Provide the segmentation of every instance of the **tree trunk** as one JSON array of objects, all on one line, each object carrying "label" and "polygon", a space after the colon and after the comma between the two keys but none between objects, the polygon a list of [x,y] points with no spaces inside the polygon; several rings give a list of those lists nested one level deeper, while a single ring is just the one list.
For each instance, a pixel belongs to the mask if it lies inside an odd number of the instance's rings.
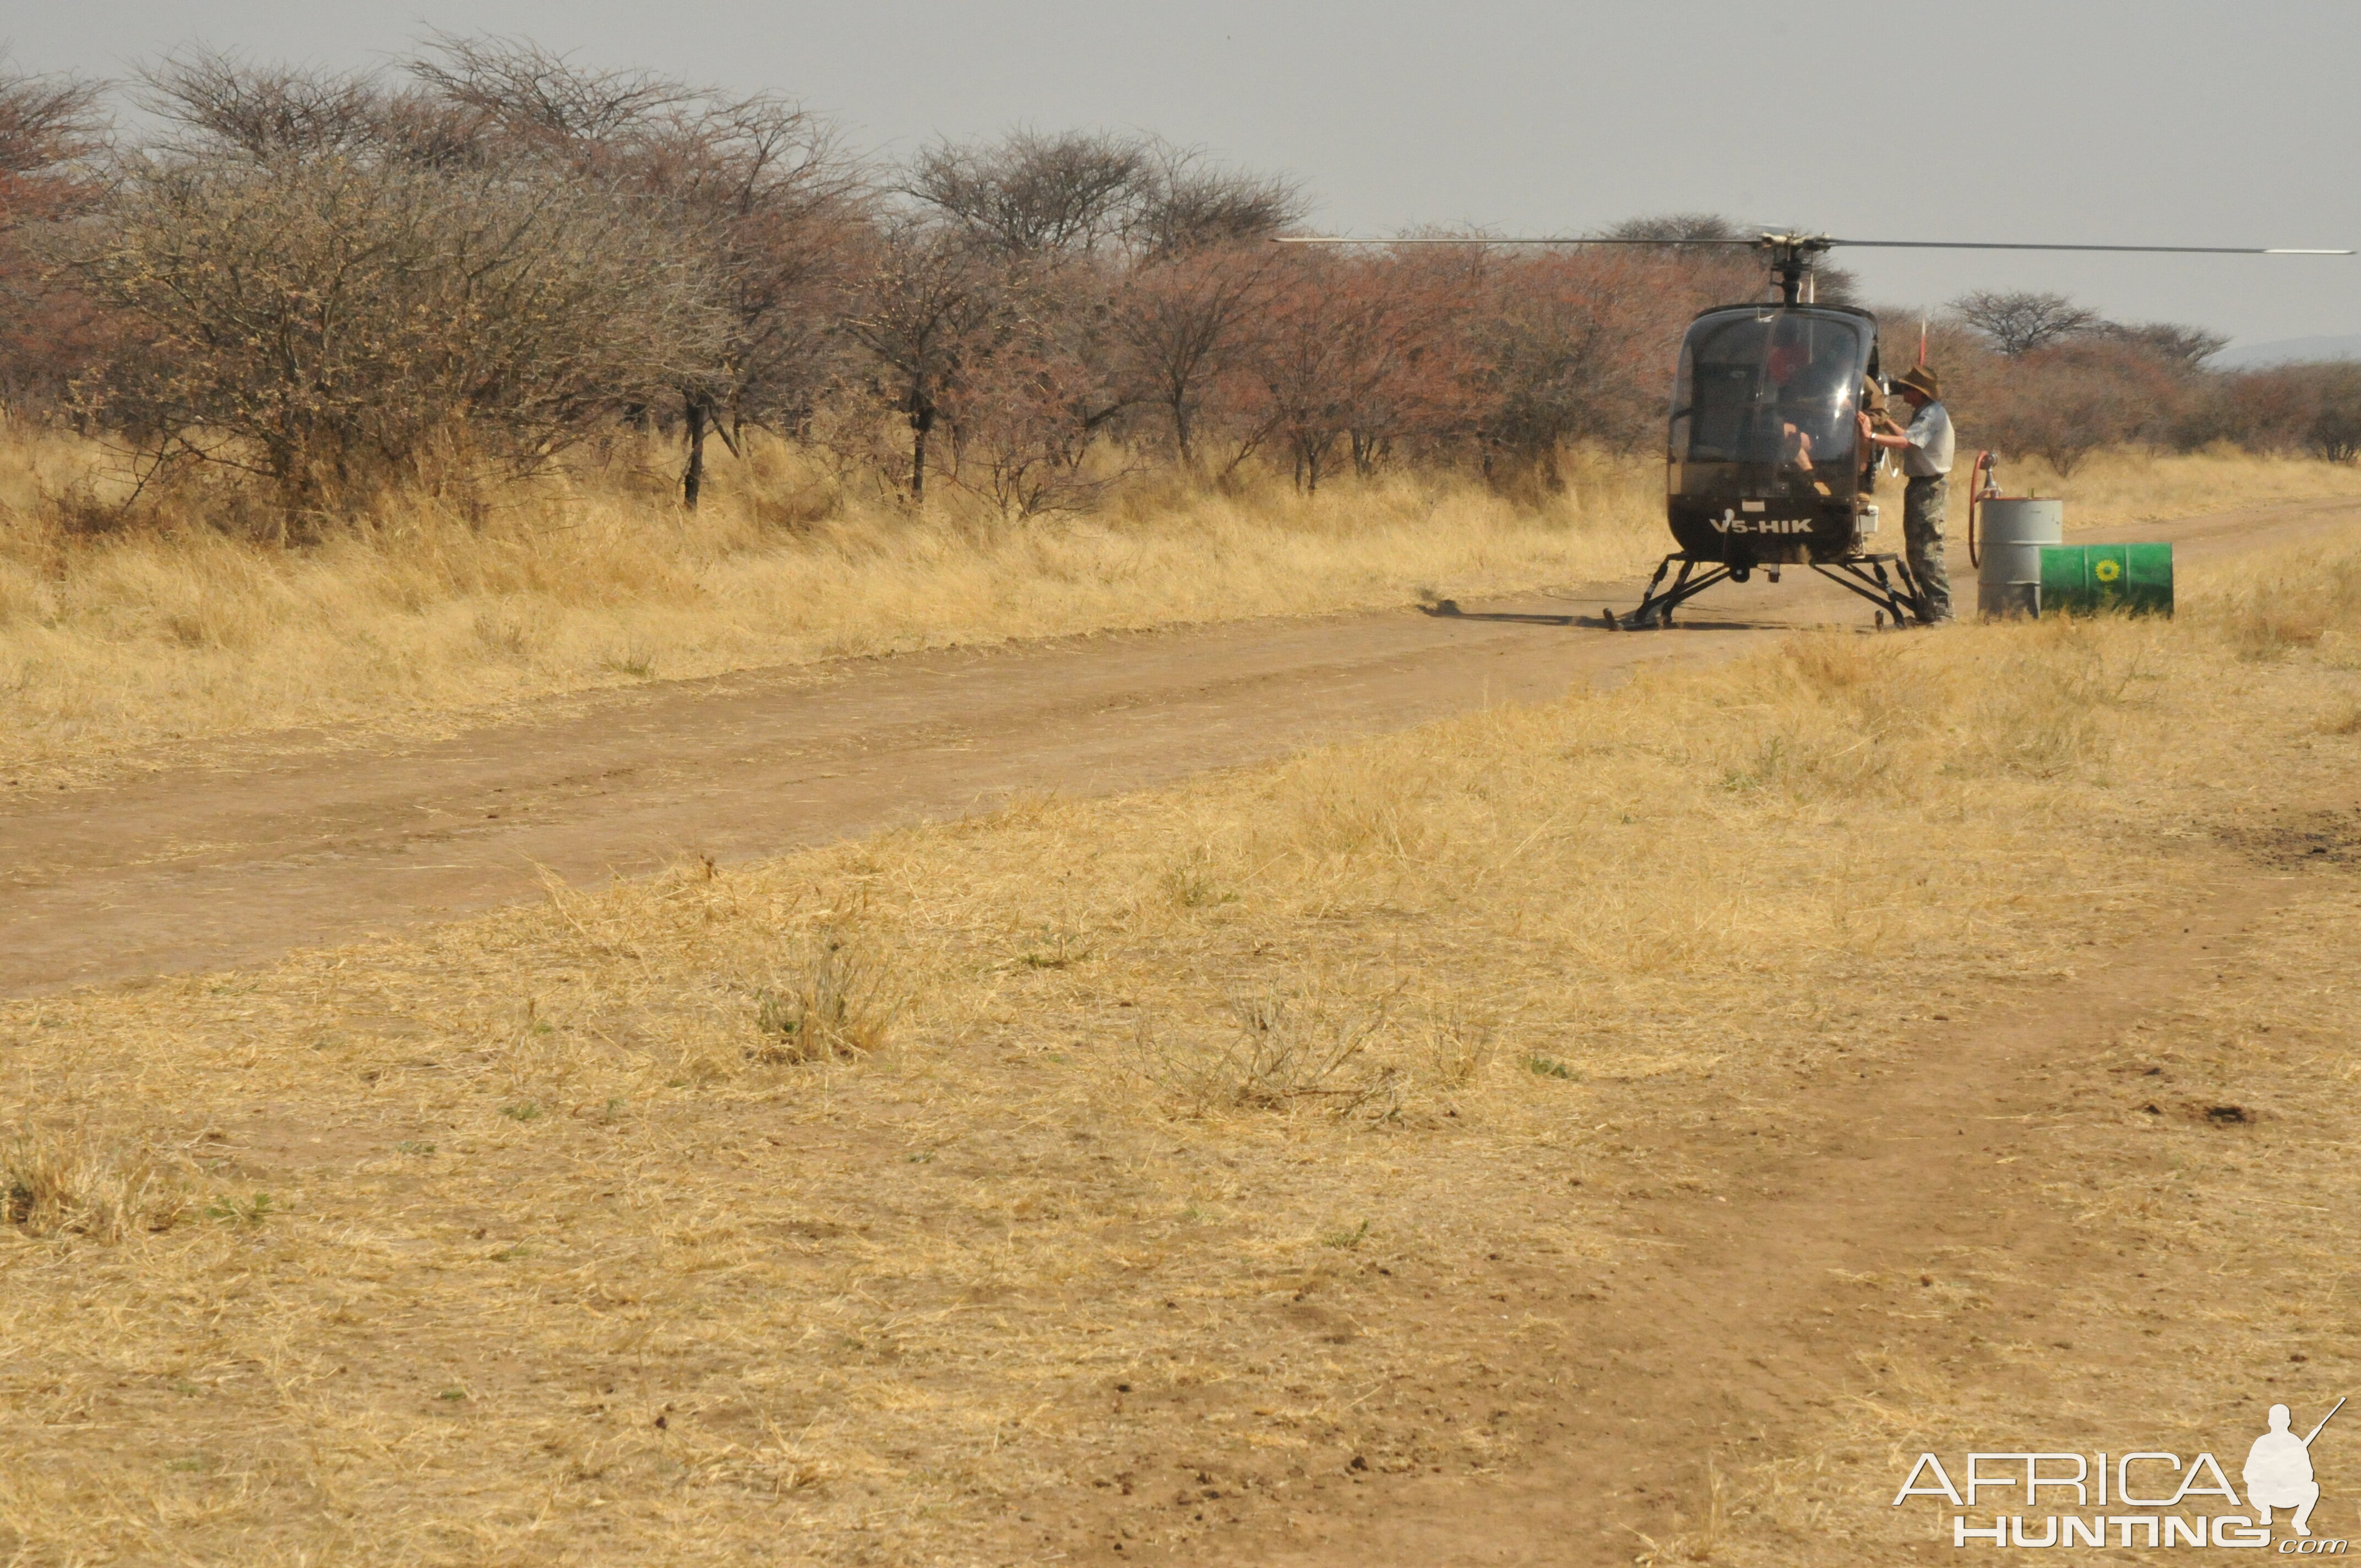
[{"label": "tree trunk", "polygon": [[685,404],[688,447],[688,455],[682,481],[683,499],[686,509],[694,511],[698,506],[704,475],[704,448],[707,432],[707,418],[705,407],[700,398],[689,397]]},{"label": "tree trunk", "polygon": [[910,481],[910,494],[914,504],[922,504],[928,437],[935,420],[934,411],[930,405],[922,404],[914,408],[909,417],[913,433],[912,460]]}]

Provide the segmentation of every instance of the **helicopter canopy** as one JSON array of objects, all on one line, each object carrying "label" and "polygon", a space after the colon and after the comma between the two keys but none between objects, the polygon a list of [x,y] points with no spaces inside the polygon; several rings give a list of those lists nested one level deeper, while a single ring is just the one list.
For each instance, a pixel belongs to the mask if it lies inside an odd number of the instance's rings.
[{"label": "helicopter canopy", "polygon": [[1828,307],[1766,305],[1731,307],[1708,312],[1692,323],[1683,341],[1672,411],[1670,452],[1675,492],[1703,495],[1773,496],[1809,490],[1823,498],[1852,492],[1860,466],[1856,411],[1874,352],[1874,323],[1865,315]]}]

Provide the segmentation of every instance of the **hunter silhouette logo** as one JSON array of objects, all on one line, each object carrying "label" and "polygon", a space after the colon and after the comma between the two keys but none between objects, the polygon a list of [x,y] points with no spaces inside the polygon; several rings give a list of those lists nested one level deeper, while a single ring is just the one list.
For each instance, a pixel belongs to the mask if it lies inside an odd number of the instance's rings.
[{"label": "hunter silhouette logo", "polygon": [[[1893,1500],[1897,1508],[1914,1497],[1939,1497],[1959,1511],[1950,1519],[1953,1546],[1987,1542],[1998,1547],[2273,1547],[2274,1511],[2285,1510],[2288,1536],[2275,1543],[2278,1554],[2344,1555],[2347,1541],[2314,1539],[2309,1524],[2323,1494],[2313,1466],[2312,1445],[2346,1401],[2341,1398],[2306,1434],[2295,1433],[2290,1406],[2273,1403],[2267,1411],[2267,1430],[2251,1443],[2239,1476],[2246,1496],[2243,1505],[2240,1494],[2212,1453],[2188,1458],[2162,1451],[2090,1453],[2018,1451],[1968,1453],[1963,1469],[1948,1472],[1938,1454],[1922,1453]],[[2018,1510],[1979,1519],[1979,1508],[1993,1508],[1993,1491]]]},{"label": "hunter silhouette logo", "polygon": [[2268,1527],[2274,1507],[2296,1509],[2290,1523],[2298,1537],[2310,1537],[2309,1518],[2322,1493],[2313,1475],[2310,1446],[2345,1401],[2342,1398],[2307,1436],[2298,1440],[2290,1431],[2290,1411],[2285,1404],[2273,1404],[2268,1410],[2268,1430],[2254,1442],[2241,1475],[2248,1489],[2248,1504],[2257,1511],[2257,1525]]}]

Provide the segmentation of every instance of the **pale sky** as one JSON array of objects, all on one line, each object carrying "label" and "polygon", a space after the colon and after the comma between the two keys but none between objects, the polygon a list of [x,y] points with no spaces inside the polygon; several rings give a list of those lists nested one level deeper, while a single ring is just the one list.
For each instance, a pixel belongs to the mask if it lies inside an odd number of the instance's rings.
[{"label": "pale sky", "polygon": [[[2361,6],[2351,0],[1964,0],[1949,5],[1666,0],[1610,5],[1498,0],[1132,4],[1123,0],[611,3],[608,0],[0,0],[0,30],[21,69],[115,74],[184,42],[340,68],[383,61],[430,29],[522,34],[599,66],[644,66],[736,89],[776,88],[836,118],[857,144],[889,153],[1016,126],[1144,129],[1304,181],[1324,229],[1374,235],[1427,224],[1477,223],[1505,232],[1586,232],[1635,214],[1692,209],[1861,237],[2295,246],[2360,246]],[[2361,333],[2361,258],[2097,257],[1860,252],[1843,255],[1876,302],[1937,302],[1974,286],[2060,289],[2121,320],[2183,320],[2252,341]]]}]

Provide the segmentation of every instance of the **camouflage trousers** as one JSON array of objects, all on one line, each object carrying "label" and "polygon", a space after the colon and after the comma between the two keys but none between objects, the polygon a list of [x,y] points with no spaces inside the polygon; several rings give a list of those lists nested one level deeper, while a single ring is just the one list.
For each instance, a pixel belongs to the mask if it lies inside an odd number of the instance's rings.
[{"label": "camouflage trousers", "polygon": [[1905,488],[1903,523],[1907,564],[1918,587],[1927,625],[1952,620],[1954,613],[1944,553],[1944,535],[1948,494],[1947,476],[1909,477]]}]

